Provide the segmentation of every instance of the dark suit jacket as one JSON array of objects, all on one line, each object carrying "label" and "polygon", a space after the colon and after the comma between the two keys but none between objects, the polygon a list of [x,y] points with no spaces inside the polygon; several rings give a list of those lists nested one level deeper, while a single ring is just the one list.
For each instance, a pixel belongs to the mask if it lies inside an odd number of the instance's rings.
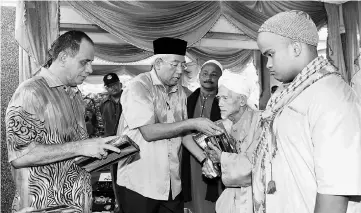
[{"label": "dark suit jacket", "polygon": [[[184,201],[187,202],[192,200],[191,185],[191,171],[190,156],[190,152],[185,148],[183,148],[181,167],[182,190],[184,197]],[[207,190],[205,199],[209,201],[215,202],[218,198],[218,184],[219,178],[211,179],[205,178],[203,175],[203,180],[207,185]],[[193,118],[194,111],[200,94],[200,88],[197,88],[187,99],[187,108],[188,118]],[[216,121],[221,119],[220,111],[217,98],[216,100],[215,98],[212,104],[211,111],[210,120]]]}]

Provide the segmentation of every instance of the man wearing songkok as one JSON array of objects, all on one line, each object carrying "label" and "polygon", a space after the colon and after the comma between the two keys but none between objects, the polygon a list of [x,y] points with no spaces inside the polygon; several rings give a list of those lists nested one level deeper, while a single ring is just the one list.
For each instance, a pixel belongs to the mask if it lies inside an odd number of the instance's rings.
[{"label": "man wearing songkok", "polygon": [[40,74],[20,84],[13,96],[7,108],[5,119],[6,125],[6,139],[8,151],[8,159],[11,165],[12,173],[16,187],[15,197],[13,202],[12,211],[15,212],[26,207],[37,209],[52,207],[65,204],[73,208],[73,212],[80,212],[91,213],[92,200],[91,175],[74,163],[74,158],[80,156],[103,158],[107,156],[107,150],[119,152],[119,149],[106,143],[115,137],[99,138],[88,138],[84,117],[85,107],[82,97],[77,85],[82,84],[86,77],[93,72],[91,63],[94,58],[94,49],[92,40],[84,33],[79,31],[70,31],[61,35],[51,46],[48,68],[42,68]]},{"label": "man wearing songkok", "polygon": [[119,165],[118,172],[117,184],[121,186],[120,204],[125,213],[183,212],[184,201],[183,203],[180,174],[181,144],[188,148],[196,157],[199,161],[203,161],[205,156],[201,149],[192,141],[182,141],[182,136],[192,130],[196,130],[209,135],[219,134],[223,130],[206,118],[199,118],[187,119],[186,101],[187,97],[184,90],[179,81],[183,72],[187,67],[185,62],[186,42],[179,39],[164,37],[153,41],[154,53],[156,58],[151,71],[139,75],[132,80],[124,91],[121,100],[123,108],[123,113],[120,119],[118,134],[128,135],[140,146],[140,159],[124,166]]},{"label": "man wearing songkok", "polygon": [[325,59],[317,54],[318,35],[316,26],[307,13],[300,11],[289,11],[280,13],[270,18],[260,27],[257,42],[262,53],[268,58],[267,67],[272,75],[283,84],[284,89],[274,94],[270,99],[265,110],[261,116],[261,125],[262,131],[255,153],[253,161],[254,166],[252,180],[255,212],[280,213],[360,213],[361,177],[361,115],[359,99],[351,88],[342,78],[336,68]]},{"label": "man wearing songkok", "polygon": [[[209,153],[210,157],[213,162],[220,162],[221,168],[221,175],[222,181],[226,188],[216,202],[216,213],[231,213],[235,212],[242,213],[253,213],[252,190],[251,184],[252,162],[252,155],[257,144],[256,140],[253,139],[257,137],[257,127],[259,120],[260,112],[254,108],[255,104],[249,99],[252,90],[249,80],[240,74],[228,72],[224,72],[219,81],[219,87],[217,96],[222,118],[227,131],[231,138],[238,152],[234,153],[223,152],[210,143],[209,144],[214,151]],[[206,176],[210,176],[210,169],[206,163],[202,169]]]},{"label": "man wearing songkok", "polygon": [[[182,187],[185,201],[189,203],[185,203],[185,207],[190,209],[192,212],[203,213],[214,212],[215,206],[215,202],[219,196],[221,189],[219,178],[211,179],[202,176],[201,170],[202,166],[195,157],[192,156],[187,149],[183,149],[182,160]],[[199,75],[200,88],[196,89],[187,99],[187,106],[188,118],[206,117],[213,121],[221,120],[220,110],[218,104],[218,100],[215,98],[218,90],[218,81],[223,71],[223,67],[217,60],[209,60],[202,65]]]}]

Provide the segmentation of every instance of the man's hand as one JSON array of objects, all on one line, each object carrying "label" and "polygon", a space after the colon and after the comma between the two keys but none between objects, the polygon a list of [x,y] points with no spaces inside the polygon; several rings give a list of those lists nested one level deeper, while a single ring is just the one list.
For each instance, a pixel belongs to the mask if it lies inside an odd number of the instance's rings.
[{"label": "man's hand", "polygon": [[108,144],[106,144],[107,142],[114,139],[119,138],[119,136],[108,136],[110,137],[100,138],[95,138],[87,139],[83,141],[80,142],[81,154],[81,155],[100,159],[104,159],[106,158],[108,154],[108,150],[120,153],[120,149],[112,145]]},{"label": "man's hand", "polygon": [[213,163],[220,163],[221,159],[221,157],[222,151],[220,150],[215,146],[211,143],[208,143],[208,145],[210,149],[206,149],[207,155]]},{"label": "man's hand", "polygon": [[213,165],[211,161],[207,158],[205,162],[203,163],[202,168],[202,173],[205,177],[210,178],[214,178],[218,175],[214,174],[214,168],[212,168],[212,164]]},{"label": "man's hand", "polygon": [[197,131],[202,132],[207,135],[209,136],[222,134],[223,133],[223,129],[210,120],[206,118],[192,118],[194,119],[190,119],[192,123],[192,124]]}]

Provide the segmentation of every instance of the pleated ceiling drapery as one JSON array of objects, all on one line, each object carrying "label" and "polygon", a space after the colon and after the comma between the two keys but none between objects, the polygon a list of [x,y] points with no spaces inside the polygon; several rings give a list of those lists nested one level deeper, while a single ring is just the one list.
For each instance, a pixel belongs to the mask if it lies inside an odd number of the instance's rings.
[{"label": "pleated ceiling drapery", "polygon": [[269,17],[279,12],[287,10],[300,9],[308,12],[319,27],[323,26],[326,22],[327,16],[323,3],[315,1],[291,2],[273,2],[257,1],[253,2],[241,1],[167,1],[124,1],[120,2],[108,1],[72,1],[68,0],[69,4],[90,21],[96,24],[105,30],[129,43],[130,45],[113,46],[107,45],[97,45],[96,50],[96,56],[107,61],[120,62],[132,62],[147,58],[152,55],[152,41],[157,38],[165,36],[175,37],[183,39],[187,41],[189,46],[188,55],[193,59],[197,59],[201,62],[211,59],[217,59],[227,68],[234,70],[240,70],[253,54],[253,50],[241,50],[224,52],[200,47],[192,47],[192,45],[198,41],[210,30],[222,14],[233,24],[251,38],[256,39],[258,27]]},{"label": "pleated ceiling drapery", "polygon": [[103,29],[125,41],[143,50],[152,51],[152,41],[160,37],[176,37],[187,41],[189,46],[193,44],[199,40],[208,32],[218,19],[221,14],[220,6],[221,2],[215,1],[123,1],[91,1],[87,0],[81,1],[73,1],[69,0],[68,3],[72,6],[91,22],[96,24]]},{"label": "pleated ceiling drapery", "polygon": [[[147,58],[152,55],[152,41],[159,37],[168,36],[180,38],[186,40],[189,46],[188,54],[191,58],[203,61],[213,58],[217,59],[227,68],[236,70],[241,68],[252,54],[253,50],[231,50],[227,52],[217,49],[191,46],[202,38],[214,25],[221,15],[246,34],[250,38],[255,39],[257,35],[257,30],[266,19],[279,12],[287,10],[303,10],[311,15],[318,27],[324,26],[327,19],[327,14],[323,3],[318,1],[228,1],[104,1],[72,1],[67,2],[88,20],[128,43],[124,45],[117,45],[95,44],[96,56],[104,60],[123,63],[138,61]],[[42,16],[42,21],[50,21],[58,24],[59,15],[52,10],[47,10],[52,12],[51,16]],[[33,50],[25,49],[29,53],[39,53],[46,52],[48,47],[37,45]],[[44,28],[39,28],[38,31],[32,29],[30,25],[21,25],[22,28],[32,32],[44,33]],[[19,34],[18,41],[24,39],[29,41],[37,39],[37,35],[33,34],[27,38]],[[58,6],[58,1],[40,1],[36,4],[50,5],[54,3]],[[28,5],[24,4],[24,12],[32,16],[30,19],[35,20],[37,15],[28,13]],[[30,54],[41,65],[41,60]],[[24,22],[28,21],[25,16],[20,16]],[[34,72],[30,70],[27,76],[31,76]],[[44,14],[45,9],[37,14]],[[58,32],[52,27],[53,32]]]}]

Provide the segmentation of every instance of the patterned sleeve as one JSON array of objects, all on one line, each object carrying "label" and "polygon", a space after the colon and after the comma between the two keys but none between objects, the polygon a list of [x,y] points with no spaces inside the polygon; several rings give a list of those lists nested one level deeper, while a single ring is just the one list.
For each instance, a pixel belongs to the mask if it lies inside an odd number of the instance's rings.
[{"label": "patterned sleeve", "polygon": [[45,129],[44,122],[41,115],[42,110],[40,108],[45,104],[41,103],[34,90],[27,87],[19,87],[13,96],[9,104],[7,109],[5,118],[6,128],[6,137],[8,152],[8,161],[10,162],[22,156],[27,154],[37,143],[41,143],[46,133]]}]

